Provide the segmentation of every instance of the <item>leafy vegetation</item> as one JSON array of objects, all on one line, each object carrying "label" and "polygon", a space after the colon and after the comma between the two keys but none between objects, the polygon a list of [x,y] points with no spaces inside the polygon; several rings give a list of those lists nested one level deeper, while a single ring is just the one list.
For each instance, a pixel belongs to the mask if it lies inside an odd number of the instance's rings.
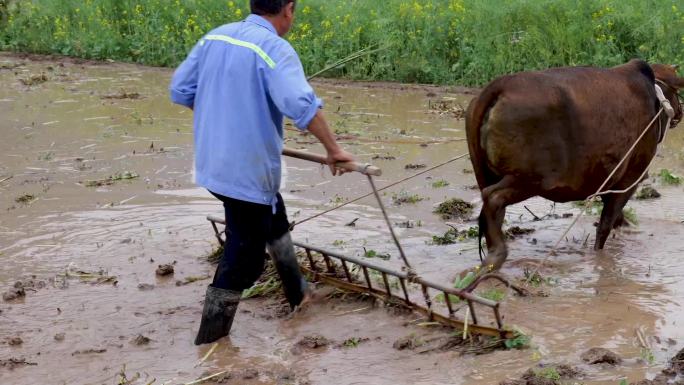
[{"label": "leafy vegetation", "polygon": [[484,298],[489,299],[496,302],[501,302],[505,297],[505,291],[499,288],[491,288],[479,293],[478,294],[478,295]]},{"label": "leafy vegetation", "polygon": [[530,347],[531,337],[519,331],[516,331],[514,337],[510,339],[504,340],[505,347],[508,349],[524,349]]},{"label": "leafy vegetation", "polygon": [[442,235],[436,235],[432,237],[432,244],[437,245],[447,245],[452,244],[474,238],[478,237],[479,227],[475,226],[464,230],[458,230],[454,228],[451,228]]},{"label": "leafy vegetation", "polygon": [[364,248],[364,257],[369,258],[377,258],[385,260],[389,260],[392,256],[388,253],[380,253],[372,249],[368,250]]},{"label": "leafy vegetation", "polygon": [[[523,70],[531,70],[566,65],[616,65],[635,57],[657,62],[684,63],[684,14],[679,0],[648,1],[634,0],[531,0],[527,1],[433,0],[339,1],[299,0],[297,22],[287,38],[298,51],[307,72],[311,74],[364,48],[372,52],[329,72],[329,76],[364,79],[446,84],[481,85],[496,76]],[[145,0],[1,0],[0,5],[0,49],[61,54],[92,59],[110,59],[165,66],[176,66],[203,35],[221,24],[243,19],[248,13],[248,1],[204,0]]]},{"label": "leafy vegetation", "polygon": [[561,377],[558,371],[555,367],[549,366],[551,367],[540,368],[542,369],[536,369],[534,372],[537,377],[543,378],[556,381],[561,379]]},{"label": "leafy vegetation", "polygon": [[658,174],[660,179],[664,184],[669,185],[673,185],[677,186],[681,184],[682,182],[682,177],[676,175],[671,172],[670,170],[666,169],[661,169],[660,173]]},{"label": "leafy vegetation", "polygon": [[449,186],[449,182],[445,180],[441,179],[432,183],[432,187],[435,188],[443,188]]}]

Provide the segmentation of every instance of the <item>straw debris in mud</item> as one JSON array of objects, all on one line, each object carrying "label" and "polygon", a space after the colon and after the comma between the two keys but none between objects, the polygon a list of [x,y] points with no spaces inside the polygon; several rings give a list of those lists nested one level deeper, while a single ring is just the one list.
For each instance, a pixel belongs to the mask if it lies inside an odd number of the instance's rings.
[{"label": "straw debris in mud", "polygon": [[81,182],[84,186],[89,187],[99,187],[113,185],[116,181],[130,180],[134,179],[139,178],[139,175],[133,172],[127,171],[115,174],[104,179],[96,180],[89,180]]},{"label": "straw debris in mud", "polygon": [[10,358],[8,359],[0,359],[0,368],[8,368],[9,370],[13,370],[18,367],[25,366],[36,366],[37,364],[38,363],[29,362],[24,358]]},{"label": "straw debris in mud", "polygon": [[530,234],[536,231],[534,230],[536,229],[528,228],[522,228],[518,226],[514,226],[509,228],[505,231],[505,235],[508,239],[513,240],[519,237]]},{"label": "straw debris in mud", "polygon": [[42,74],[32,74],[25,78],[20,78],[19,80],[23,85],[28,86],[32,86],[44,83],[48,81],[49,80],[46,74],[44,73],[40,73]]},{"label": "straw debris in mud", "polygon": [[441,115],[450,115],[457,119],[464,119],[465,115],[465,108],[461,104],[457,102],[455,98],[445,97],[443,99],[434,101],[429,99],[428,104],[428,113],[436,114]]},{"label": "straw debris in mud", "polygon": [[100,98],[105,99],[140,99],[141,95],[137,92],[130,92],[130,93],[124,90],[122,90],[118,93],[114,94],[105,95]]},{"label": "straw debris in mud", "polygon": [[283,295],[281,289],[282,285],[276,269],[269,257],[269,259],[264,272],[255,284],[251,287],[243,292],[242,297],[244,299],[264,297],[278,297]]}]

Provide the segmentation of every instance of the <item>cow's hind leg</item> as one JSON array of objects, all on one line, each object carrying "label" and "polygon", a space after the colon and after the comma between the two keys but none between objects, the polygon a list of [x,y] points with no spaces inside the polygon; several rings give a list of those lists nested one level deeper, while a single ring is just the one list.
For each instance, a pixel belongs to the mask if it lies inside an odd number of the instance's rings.
[{"label": "cow's hind leg", "polygon": [[599,223],[596,232],[596,237],[595,250],[603,249],[607,239],[612,229],[619,227],[623,223],[624,219],[622,211],[624,207],[629,200],[635,189],[629,191],[621,194],[613,194],[605,195],[601,197],[604,205]]},{"label": "cow's hind leg", "polygon": [[486,258],[483,262],[483,267],[487,269],[498,270],[506,260],[507,256],[507,249],[504,235],[502,228],[506,206],[520,202],[533,196],[525,186],[519,184],[515,177],[510,175],[505,177],[497,183],[487,187],[482,191],[483,206],[481,211],[479,220],[480,230],[485,236],[487,244],[488,254]]}]

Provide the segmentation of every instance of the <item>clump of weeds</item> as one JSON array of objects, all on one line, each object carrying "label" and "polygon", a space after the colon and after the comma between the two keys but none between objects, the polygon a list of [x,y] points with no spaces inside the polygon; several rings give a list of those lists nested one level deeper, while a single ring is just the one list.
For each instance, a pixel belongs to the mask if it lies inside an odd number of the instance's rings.
[{"label": "clump of weeds", "polygon": [[225,246],[221,245],[215,249],[206,257],[209,262],[213,264],[218,263],[221,258],[223,257],[224,251],[224,247]]},{"label": "clump of weeds", "polygon": [[139,178],[139,175],[136,173],[128,171],[123,172],[115,174],[105,179],[97,180],[89,180],[82,183],[87,187],[98,187],[111,185],[118,181],[129,180]]},{"label": "clump of weeds", "polygon": [[442,219],[447,220],[454,218],[461,219],[468,219],[471,214],[472,214],[474,207],[471,203],[466,202],[463,200],[458,198],[454,198],[443,202],[438,205],[433,212],[433,213],[441,215]]},{"label": "clump of weeds", "polygon": [[15,202],[20,204],[27,205],[34,201],[36,198],[36,196],[31,194],[24,194],[20,196],[16,198],[15,197]]},{"label": "clump of weeds", "polygon": [[380,253],[372,249],[366,249],[364,246],[364,254],[363,256],[367,258],[378,258],[384,260],[389,260],[392,256],[388,253]]},{"label": "clump of weeds", "polygon": [[463,230],[459,230],[453,227],[446,231],[443,235],[439,236],[437,235],[432,237],[431,243],[435,245],[448,245],[453,244],[458,242],[462,242],[468,239],[472,239],[478,237],[479,227],[475,226]]},{"label": "clump of weeds", "polygon": [[282,285],[274,265],[269,259],[269,261],[264,272],[257,282],[251,287],[242,292],[242,298],[245,299],[263,297],[267,297],[275,295],[282,294],[281,286]]},{"label": "clump of weeds", "polygon": [[656,199],[661,197],[661,195],[656,189],[651,186],[643,186],[638,192],[635,197],[638,200],[643,200]]}]

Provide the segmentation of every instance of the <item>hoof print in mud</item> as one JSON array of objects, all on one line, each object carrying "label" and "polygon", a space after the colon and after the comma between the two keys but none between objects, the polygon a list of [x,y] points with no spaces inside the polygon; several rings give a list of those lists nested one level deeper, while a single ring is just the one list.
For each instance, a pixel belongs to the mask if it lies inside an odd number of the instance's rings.
[{"label": "hoof print in mud", "polygon": [[585,362],[592,365],[595,364],[604,364],[616,365],[622,362],[622,358],[615,353],[607,349],[603,348],[592,348],[585,352],[581,355],[581,359]]},{"label": "hoof print in mud", "polygon": [[162,265],[159,265],[157,269],[156,270],[156,275],[159,276],[168,276],[174,274],[174,266],[171,264],[166,264]]},{"label": "hoof print in mud", "polygon": [[21,298],[25,297],[26,293],[23,287],[15,287],[11,288],[2,295],[3,300],[7,302],[15,300]]}]

